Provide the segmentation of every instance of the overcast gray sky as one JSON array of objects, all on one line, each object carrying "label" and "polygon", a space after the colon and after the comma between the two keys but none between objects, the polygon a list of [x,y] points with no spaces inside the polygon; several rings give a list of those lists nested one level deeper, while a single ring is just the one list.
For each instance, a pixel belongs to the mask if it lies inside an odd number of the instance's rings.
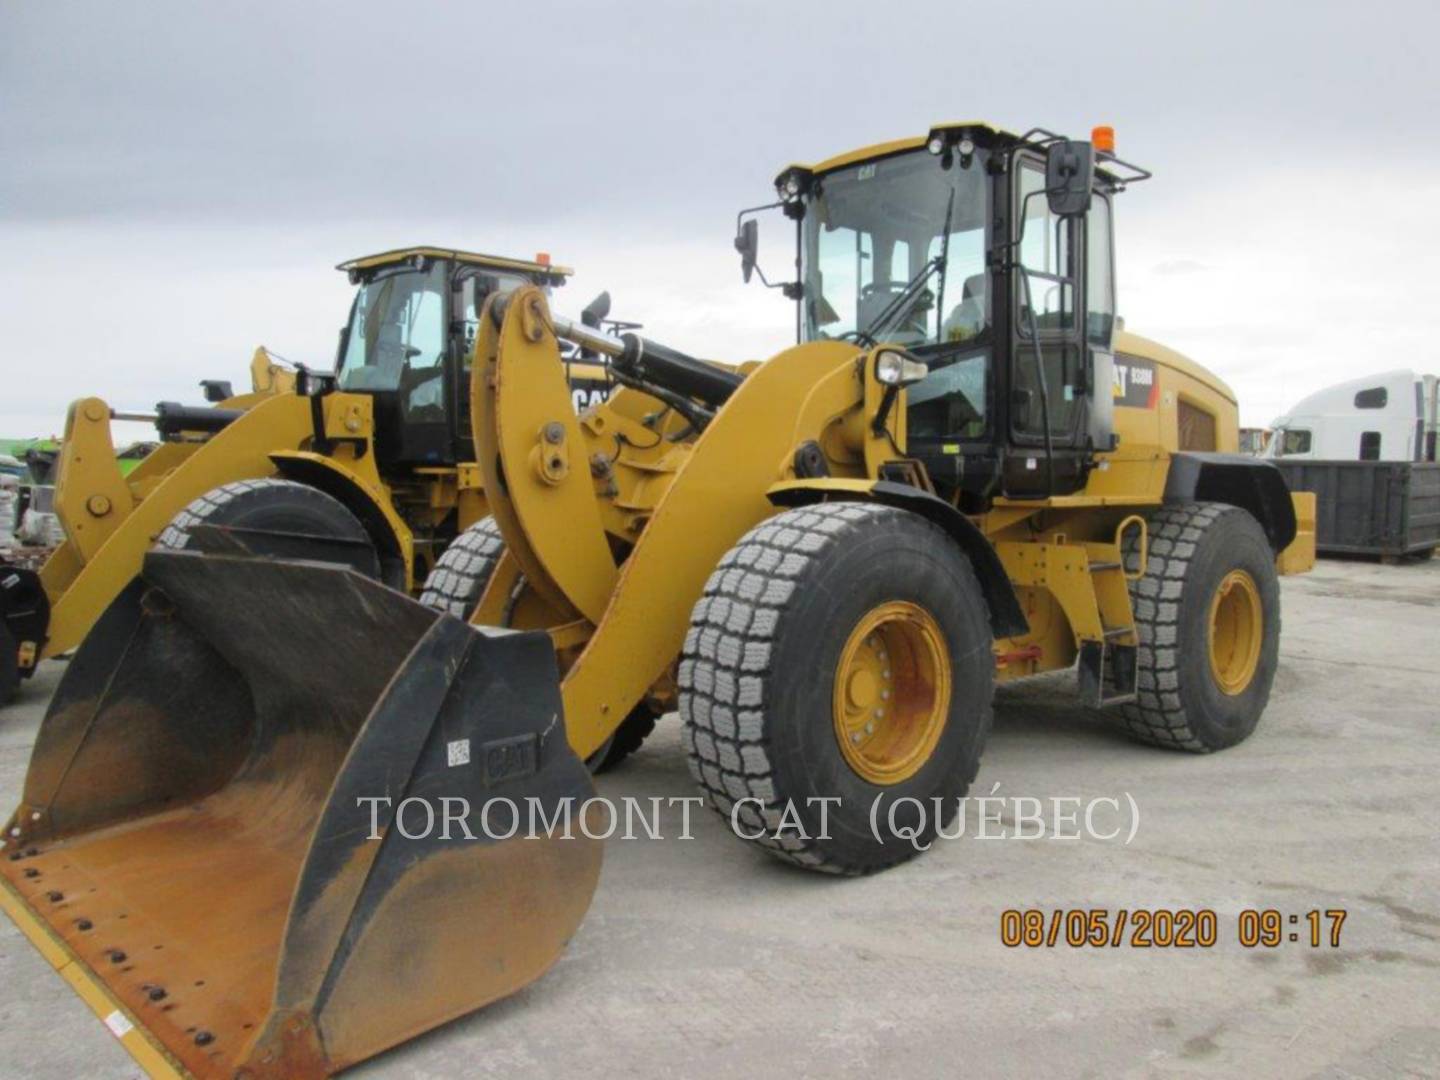
[{"label": "overcast gray sky", "polygon": [[[543,249],[580,271],[555,304],[572,313],[602,287],[612,290],[615,315],[644,321],[654,337],[704,355],[735,359],[770,355],[793,334],[793,309],[775,293],[742,285],[730,242],[735,209],[769,200],[773,175],[786,164],[925,130],[935,121],[971,118],[1085,135],[1096,122],[1116,127],[1120,153],[1155,170],[1157,178],[1124,194],[1117,210],[1121,311],[1131,329],[1164,340],[1220,373],[1240,392],[1243,422],[1264,423],[1305,392],[1341,378],[1396,366],[1438,370],[1436,284],[1440,279],[1440,141],[1435,138],[1440,3],[1430,2],[989,3],[819,2],[651,3],[566,2],[116,3],[6,0],[0,14],[0,436],[58,433],[69,399],[94,392],[118,407],[145,408],[162,398],[198,400],[199,377],[244,378],[255,344],[316,365],[329,363],[350,290],[332,265],[353,255],[419,241],[524,256]],[[786,269],[779,221],[767,222],[771,271]]]}]

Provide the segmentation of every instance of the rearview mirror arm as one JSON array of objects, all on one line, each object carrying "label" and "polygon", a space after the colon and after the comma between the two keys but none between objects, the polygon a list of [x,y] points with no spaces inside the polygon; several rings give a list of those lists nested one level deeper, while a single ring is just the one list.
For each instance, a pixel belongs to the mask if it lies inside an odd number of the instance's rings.
[{"label": "rearview mirror arm", "polygon": [[[771,282],[764,273],[757,260],[751,264],[754,272],[766,288],[781,289],[787,298],[799,301],[803,291],[800,280],[788,282]],[[735,246],[744,259],[746,251],[742,244],[743,228],[747,217],[765,210],[780,208],[786,208],[788,204],[778,201],[740,210],[737,214]],[[798,217],[796,223],[796,259],[797,277],[800,263],[800,225]],[[797,311],[797,326],[799,316]]]}]

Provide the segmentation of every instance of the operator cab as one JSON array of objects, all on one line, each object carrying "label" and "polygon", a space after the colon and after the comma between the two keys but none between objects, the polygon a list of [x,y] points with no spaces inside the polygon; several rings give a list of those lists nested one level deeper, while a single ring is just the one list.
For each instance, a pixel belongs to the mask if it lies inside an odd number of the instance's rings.
[{"label": "operator cab", "polygon": [[469,366],[480,310],[489,293],[531,284],[550,290],[565,283],[572,270],[550,264],[546,255],[532,262],[452,250],[422,247],[397,250],[340,264],[358,287],[347,326],[341,331],[336,366],[337,389],[373,396],[378,459],[404,466],[444,466],[473,458],[469,403]]},{"label": "operator cab", "polygon": [[[907,387],[907,454],[922,461],[940,493],[970,511],[982,510],[993,497],[1040,498],[1078,491],[1097,453],[1112,449],[1113,340],[1116,326],[1111,209],[1113,194],[1150,174],[1113,158],[1110,129],[1097,129],[1096,144],[1069,141],[1039,129],[1019,137],[982,123],[935,127],[927,137],[888,143],[809,166],[791,166],[777,177],[778,205],[795,222],[799,281],[782,286],[797,303],[800,341],[835,339],[898,346],[923,363],[929,374]],[[743,211],[737,240],[747,277],[754,266],[755,226]]]}]

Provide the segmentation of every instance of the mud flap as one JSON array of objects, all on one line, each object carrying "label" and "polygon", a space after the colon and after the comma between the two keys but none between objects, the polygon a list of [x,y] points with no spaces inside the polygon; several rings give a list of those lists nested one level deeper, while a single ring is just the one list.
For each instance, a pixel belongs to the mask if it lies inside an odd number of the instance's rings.
[{"label": "mud flap", "polygon": [[38,735],[21,805],[7,827],[1,872],[15,918],[58,968],[74,967],[174,1065],[197,1076],[325,1076],[525,986],[552,964],[583,918],[598,878],[602,847],[578,826],[593,784],[566,740],[553,649],[546,634],[477,629],[436,613],[349,569],[325,564],[156,551],[87,637],[62,680]]}]

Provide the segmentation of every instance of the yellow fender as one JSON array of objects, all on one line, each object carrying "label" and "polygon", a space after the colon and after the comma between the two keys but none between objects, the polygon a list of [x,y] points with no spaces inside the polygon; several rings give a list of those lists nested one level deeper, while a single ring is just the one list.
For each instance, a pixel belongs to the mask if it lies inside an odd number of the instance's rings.
[{"label": "yellow fender", "polygon": [[354,513],[376,544],[387,584],[408,591],[413,583],[414,569],[414,548],[412,531],[396,511],[391,496],[372,465],[368,470],[359,467],[362,463],[352,459],[329,457],[312,451],[289,450],[270,453],[270,459],[281,476],[306,484],[334,497]]},{"label": "yellow fender", "polygon": [[893,506],[924,517],[945,531],[970,561],[984,595],[993,632],[997,638],[1022,635],[1028,631],[1028,622],[1006,569],[995,548],[978,526],[957,509],[937,496],[906,484],[868,478],[821,477],[783,481],[772,486],[765,494],[775,506],[789,508],[836,500],[866,500]]}]

